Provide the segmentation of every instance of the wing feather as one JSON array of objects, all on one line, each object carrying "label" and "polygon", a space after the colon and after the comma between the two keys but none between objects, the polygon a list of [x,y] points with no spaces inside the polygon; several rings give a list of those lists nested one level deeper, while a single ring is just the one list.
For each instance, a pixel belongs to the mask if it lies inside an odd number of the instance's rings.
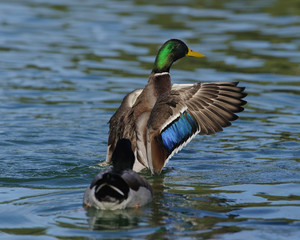
[{"label": "wing feather", "polygon": [[231,125],[231,121],[235,121],[238,117],[235,113],[243,111],[242,105],[247,102],[241,99],[246,96],[243,87],[237,87],[238,82],[221,82],[219,83],[209,83],[203,84],[199,83],[182,87],[178,85],[170,91],[160,96],[151,112],[148,122],[147,139],[147,152],[148,164],[152,172],[160,173],[162,169],[171,156],[179,150],[190,141],[197,134],[205,134],[209,135],[223,130],[223,128]]},{"label": "wing feather", "polygon": [[137,98],[141,93],[143,89],[137,89],[125,96],[120,106],[111,118],[108,123],[109,123],[109,134],[107,151],[106,162],[110,164],[112,154],[115,148],[116,144],[118,140],[119,139],[123,138],[123,132],[125,131],[126,127],[126,119],[128,116],[128,114],[132,108]]}]

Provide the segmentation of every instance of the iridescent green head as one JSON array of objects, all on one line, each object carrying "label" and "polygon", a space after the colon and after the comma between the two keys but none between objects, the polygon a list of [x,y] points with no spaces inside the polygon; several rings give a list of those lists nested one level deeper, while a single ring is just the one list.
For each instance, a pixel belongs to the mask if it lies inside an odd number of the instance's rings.
[{"label": "iridescent green head", "polygon": [[154,73],[169,72],[171,65],[177,60],[183,57],[188,56],[200,57],[204,57],[204,55],[200,53],[190,50],[184,42],[180,40],[176,39],[171,39],[166,42],[163,45],[159,50],[154,63],[153,70]]}]

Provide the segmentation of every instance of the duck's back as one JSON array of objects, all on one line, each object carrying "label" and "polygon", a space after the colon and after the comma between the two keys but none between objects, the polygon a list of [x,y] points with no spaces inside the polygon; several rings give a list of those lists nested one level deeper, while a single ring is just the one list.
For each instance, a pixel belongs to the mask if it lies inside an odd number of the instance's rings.
[{"label": "duck's back", "polygon": [[110,126],[108,144],[106,162],[109,163],[112,154],[119,139],[125,138],[131,141],[133,151],[136,157],[137,161],[135,161],[134,170],[139,171],[147,166],[146,140],[147,124],[149,118],[152,110],[159,96],[171,90],[171,81],[169,73],[157,74],[151,73],[147,84],[144,89],[138,89],[128,94],[123,100],[120,106],[109,122]]}]

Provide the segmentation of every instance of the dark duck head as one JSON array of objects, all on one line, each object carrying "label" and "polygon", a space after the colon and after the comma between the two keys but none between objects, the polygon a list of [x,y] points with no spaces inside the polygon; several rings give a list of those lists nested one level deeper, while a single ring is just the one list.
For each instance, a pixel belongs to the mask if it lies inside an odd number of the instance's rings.
[{"label": "dark duck head", "polygon": [[85,190],[84,201],[85,206],[92,206],[101,209],[108,209],[112,210],[119,209],[123,209],[129,207],[138,207],[146,204],[152,200],[152,189],[150,185],[147,181],[132,170],[135,158],[134,154],[132,150],[130,141],[127,139],[120,139],[117,144],[111,159],[113,168],[99,173],[94,179],[90,186]]},{"label": "dark duck head", "polygon": [[155,60],[152,72],[156,73],[169,72],[171,65],[177,60],[186,56],[199,57],[204,57],[206,56],[202,54],[191,50],[188,47],[183,41],[176,39],[170,39],[162,45],[162,46],[159,50]]}]

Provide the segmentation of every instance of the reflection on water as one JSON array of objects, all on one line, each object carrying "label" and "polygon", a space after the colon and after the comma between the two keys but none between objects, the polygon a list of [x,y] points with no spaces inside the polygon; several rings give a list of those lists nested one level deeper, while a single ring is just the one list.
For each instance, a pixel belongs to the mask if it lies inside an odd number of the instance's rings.
[{"label": "reflection on water", "polygon": [[[0,225],[1,238],[60,239],[99,238],[164,239],[296,239],[300,238],[299,224],[300,182],[299,120],[300,82],[300,8],[294,0],[234,1],[214,1],[188,0],[183,3],[171,1],[160,2],[138,1],[73,1],[25,0],[21,1],[1,1],[0,6],[0,50],[1,54],[0,105]],[[119,105],[125,94],[146,84],[158,47],[169,38],[181,38],[193,49],[203,53],[208,57],[200,60],[186,58],[175,63],[171,71],[173,83],[192,83],[198,81],[240,81],[240,86],[245,86],[248,93],[245,109],[231,127],[213,136],[200,136],[195,139],[170,161],[161,176],[151,176],[147,170],[141,173],[154,187],[155,201],[140,209],[132,209],[111,213],[82,208],[83,190],[103,167],[96,165],[105,158],[108,127],[106,123]]]},{"label": "reflection on water", "polygon": [[126,210],[108,211],[97,211],[94,209],[89,209],[87,210],[87,214],[89,221],[89,225],[91,229],[101,231],[110,231],[123,230],[130,229],[138,227],[141,223],[140,218],[146,213],[141,209],[130,209]]}]

